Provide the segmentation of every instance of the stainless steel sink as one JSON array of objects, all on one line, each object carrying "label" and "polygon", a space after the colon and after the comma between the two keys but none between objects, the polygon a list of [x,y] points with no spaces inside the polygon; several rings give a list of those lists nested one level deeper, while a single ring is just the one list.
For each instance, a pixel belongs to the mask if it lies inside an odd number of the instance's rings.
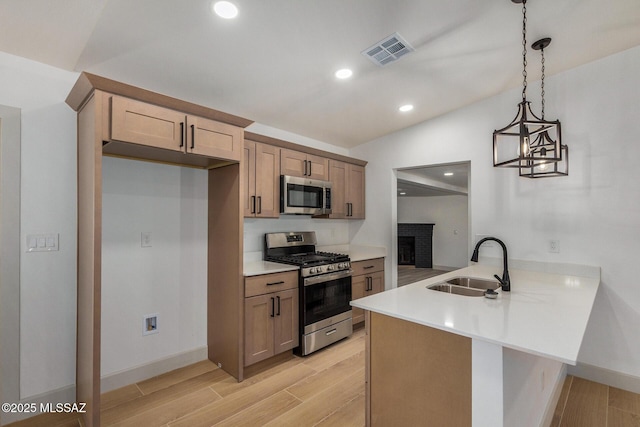
[{"label": "stainless steel sink", "polygon": [[466,296],[481,297],[485,295],[485,291],[490,289],[495,290],[499,288],[500,284],[495,281],[466,277],[456,277],[446,281],[427,286],[427,288],[432,290]]},{"label": "stainless steel sink", "polygon": [[490,289],[494,290],[498,289],[500,285],[497,281],[493,280],[487,280],[475,278],[467,277],[455,277],[457,278],[450,279],[445,282],[455,285],[469,288],[473,288],[486,290]]},{"label": "stainless steel sink", "polygon": [[484,290],[458,286],[445,283],[439,283],[434,285],[428,286],[428,289],[436,290],[437,291],[467,296],[475,296],[480,297],[484,295]]}]

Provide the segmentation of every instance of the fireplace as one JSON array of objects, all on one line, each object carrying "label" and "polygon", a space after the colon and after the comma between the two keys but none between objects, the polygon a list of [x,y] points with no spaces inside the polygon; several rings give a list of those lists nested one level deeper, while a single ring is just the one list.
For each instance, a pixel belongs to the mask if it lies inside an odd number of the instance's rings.
[{"label": "fireplace", "polygon": [[398,225],[398,265],[415,265],[416,268],[433,268],[432,251],[433,224],[402,223]]},{"label": "fireplace", "polygon": [[402,236],[398,238],[398,265],[415,265],[415,237],[411,236]]}]

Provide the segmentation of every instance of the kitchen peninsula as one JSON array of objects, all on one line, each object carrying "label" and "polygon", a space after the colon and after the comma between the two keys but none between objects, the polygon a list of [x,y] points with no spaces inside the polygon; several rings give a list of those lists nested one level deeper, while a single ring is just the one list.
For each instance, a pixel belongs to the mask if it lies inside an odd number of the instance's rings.
[{"label": "kitchen peninsula", "polygon": [[416,425],[428,421],[429,425],[470,426],[528,426],[547,425],[556,403],[566,371],[565,364],[575,365],[600,281],[600,268],[526,262],[515,262],[515,269],[510,270],[512,287],[510,292],[500,291],[497,299],[457,295],[430,290],[427,286],[460,276],[491,280],[494,274],[501,274],[503,268],[491,265],[478,264],[352,302],[353,306],[366,310],[367,344],[367,425]]}]

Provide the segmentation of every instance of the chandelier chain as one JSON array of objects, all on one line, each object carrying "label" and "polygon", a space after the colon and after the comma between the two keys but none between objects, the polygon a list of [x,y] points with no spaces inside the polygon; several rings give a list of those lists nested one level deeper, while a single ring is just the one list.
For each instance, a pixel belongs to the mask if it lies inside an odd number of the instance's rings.
[{"label": "chandelier chain", "polygon": [[545,90],[544,86],[545,80],[545,65],[544,48],[541,48],[541,53],[542,57],[541,61],[542,65],[541,74],[541,98],[542,114],[541,116],[544,121],[545,113]]},{"label": "chandelier chain", "polygon": [[522,96],[523,102],[526,101],[527,77],[527,69],[526,71],[527,64],[527,60],[526,56],[527,52],[526,29],[527,18],[526,15],[526,0],[522,2],[523,6],[523,27],[522,32],[523,40],[522,45],[523,43],[523,53],[522,51],[523,59],[523,73],[522,71],[523,79],[523,85]]}]

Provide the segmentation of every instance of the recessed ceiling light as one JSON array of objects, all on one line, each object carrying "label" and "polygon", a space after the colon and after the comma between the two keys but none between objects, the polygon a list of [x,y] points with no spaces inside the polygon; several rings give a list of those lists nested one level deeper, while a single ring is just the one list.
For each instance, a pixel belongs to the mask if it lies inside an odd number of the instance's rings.
[{"label": "recessed ceiling light", "polygon": [[341,69],[335,72],[335,76],[339,79],[346,79],[352,76],[353,73],[352,70],[345,68],[343,69]]},{"label": "recessed ceiling light", "polygon": [[452,172],[446,172],[445,171],[444,176],[452,176],[455,174]]},{"label": "recessed ceiling light", "polygon": [[235,18],[238,14],[238,10],[236,6],[232,3],[228,1],[218,1],[213,4],[213,11],[219,16],[225,19],[231,19]]},{"label": "recessed ceiling light", "polygon": [[402,195],[406,195],[406,192],[401,192],[398,194]]},{"label": "recessed ceiling light", "polygon": [[414,106],[410,104],[406,104],[399,107],[399,111],[404,112],[408,112],[412,110],[413,110]]}]

